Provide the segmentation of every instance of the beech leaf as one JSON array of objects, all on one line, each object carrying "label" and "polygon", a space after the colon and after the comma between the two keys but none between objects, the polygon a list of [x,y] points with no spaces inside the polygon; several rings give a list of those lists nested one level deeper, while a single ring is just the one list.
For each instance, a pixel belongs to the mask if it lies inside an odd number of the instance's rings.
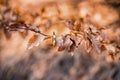
[{"label": "beech leaf", "polygon": [[38,46],[40,42],[44,40],[45,38],[45,36],[41,34],[37,35],[33,35],[30,39],[28,43],[28,49],[30,49],[35,46]]}]

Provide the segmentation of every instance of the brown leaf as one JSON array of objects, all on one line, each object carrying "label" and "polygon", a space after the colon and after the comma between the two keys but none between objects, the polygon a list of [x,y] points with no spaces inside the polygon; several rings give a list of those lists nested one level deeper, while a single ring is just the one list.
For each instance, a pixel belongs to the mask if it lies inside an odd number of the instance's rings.
[{"label": "brown leaf", "polygon": [[41,34],[37,35],[33,35],[30,39],[28,43],[28,49],[30,49],[35,46],[38,46],[40,42],[44,40],[45,38],[45,36]]},{"label": "brown leaf", "polygon": [[115,55],[116,54],[116,50],[115,46],[114,46],[110,44],[106,45],[105,46],[107,50],[110,55]]},{"label": "brown leaf", "polygon": [[[76,44],[74,40],[70,38],[70,39],[72,42],[72,43],[69,48],[68,51],[69,52],[71,53],[74,52],[75,48],[76,48]],[[72,55],[73,55],[73,54],[72,53]]]},{"label": "brown leaf", "polygon": [[98,53],[101,53],[100,47],[101,45],[100,40],[98,35],[97,37],[91,34],[88,34],[87,32],[87,36],[89,40],[91,43],[92,45],[93,43],[93,46]]},{"label": "brown leaf", "polygon": [[67,35],[62,38],[63,40],[61,44],[58,49],[58,51],[62,51],[66,49],[66,48],[70,46],[71,40],[70,41],[70,36]]},{"label": "brown leaf", "polygon": [[69,29],[73,30],[74,25],[71,21],[67,20],[65,20],[64,23]]}]

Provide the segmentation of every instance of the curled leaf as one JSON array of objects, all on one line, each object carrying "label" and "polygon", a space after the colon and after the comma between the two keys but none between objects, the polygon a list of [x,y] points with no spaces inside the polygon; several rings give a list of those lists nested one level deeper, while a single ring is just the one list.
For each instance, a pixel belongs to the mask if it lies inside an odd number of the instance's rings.
[{"label": "curled leaf", "polygon": [[61,45],[59,46],[58,51],[62,51],[68,47],[69,47],[71,42],[70,38],[71,37],[67,35],[63,37],[62,40],[63,40]]},{"label": "curled leaf", "polygon": [[69,48],[68,51],[71,55],[74,55],[74,53],[73,53],[76,47],[76,44],[74,40],[70,38],[70,39],[72,42],[72,43]]},{"label": "curled leaf", "polygon": [[71,44],[70,36],[69,35],[61,36],[56,36],[54,32],[53,34],[53,45],[58,47],[58,51],[62,51],[69,47]]}]

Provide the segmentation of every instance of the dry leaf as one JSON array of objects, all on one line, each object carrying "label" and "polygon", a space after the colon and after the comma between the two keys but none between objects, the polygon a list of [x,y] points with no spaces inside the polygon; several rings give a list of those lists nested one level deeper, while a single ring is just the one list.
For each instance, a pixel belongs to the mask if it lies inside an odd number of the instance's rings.
[{"label": "dry leaf", "polygon": [[68,20],[65,20],[64,23],[68,28],[72,30],[74,26],[74,24]]},{"label": "dry leaf", "polygon": [[72,42],[72,43],[69,48],[68,51],[69,52],[71,53],[74,52],[75,48],[76,48],[76,44],[74,40],[70,38],[70,39]]},{"label": "dry leaf", "polygon": [[62,40],[63,38],[63,40],[61,44],[58,49],[58,51],[62,51],[66,49],[66,48],[70,46],[71,40],[70,41],[70,36],[66,35],[67,36],[63,36]]},{"label": "dry leaf", "polygon": [[116,50],[115,46],[111,45],[112,44],[109,44],[105,45],[105,46],[109,54],[114,55],[116,54]]},{"label": "dry leaf", "polygon": [[41,34],[37,35],[33,35],[33,37],[31,37],[28,43],[28,49],[30,49],[35,46],[38,46],[40,42],[44,40],[45,38],[45,36]]}]

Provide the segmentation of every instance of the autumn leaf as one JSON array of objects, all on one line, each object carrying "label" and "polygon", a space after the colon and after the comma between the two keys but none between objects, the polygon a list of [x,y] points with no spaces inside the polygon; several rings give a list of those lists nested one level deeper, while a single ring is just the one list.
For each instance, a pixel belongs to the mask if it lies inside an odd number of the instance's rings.
[{"label": "autumn leaf", "polygon": [[63,21],[66,26],[70,29],[72,30],[74,26],[74,25],[71,21],[67,20],[65,20]]},{"label": "autumn leaf", "polygon": [[69,48],[68,51],[71,55],[75,55],[73,53],[76,47],[76,44],[74,40],[70,38],[70,39],[72,42],[72,43]]},{"label": "autumn leaf", "polygon": [[33,35],[30,39],[28,43],[28,49],[30,49],[35,46],[38,46],[40,42],[44,40],[45,38],[45,36],[41,34],[37,35]]},{"label": "autumn leaf", "polygon": [[67,36],[63,36],[62,40],[63,38],[63,40],[62,44],[59,46],[58,51],[62,51],[66,49],[68,48],[66,47],[69,47],[71,42],[70,37],[69,35],[65,35]]},{"label": "autumn leaf", "polygon": [[109,44],[105,45],[105,46],[107,50],[110,55],[115,55],[116,54],[116,50],[115,46],[112,45],[112,44]]}]

